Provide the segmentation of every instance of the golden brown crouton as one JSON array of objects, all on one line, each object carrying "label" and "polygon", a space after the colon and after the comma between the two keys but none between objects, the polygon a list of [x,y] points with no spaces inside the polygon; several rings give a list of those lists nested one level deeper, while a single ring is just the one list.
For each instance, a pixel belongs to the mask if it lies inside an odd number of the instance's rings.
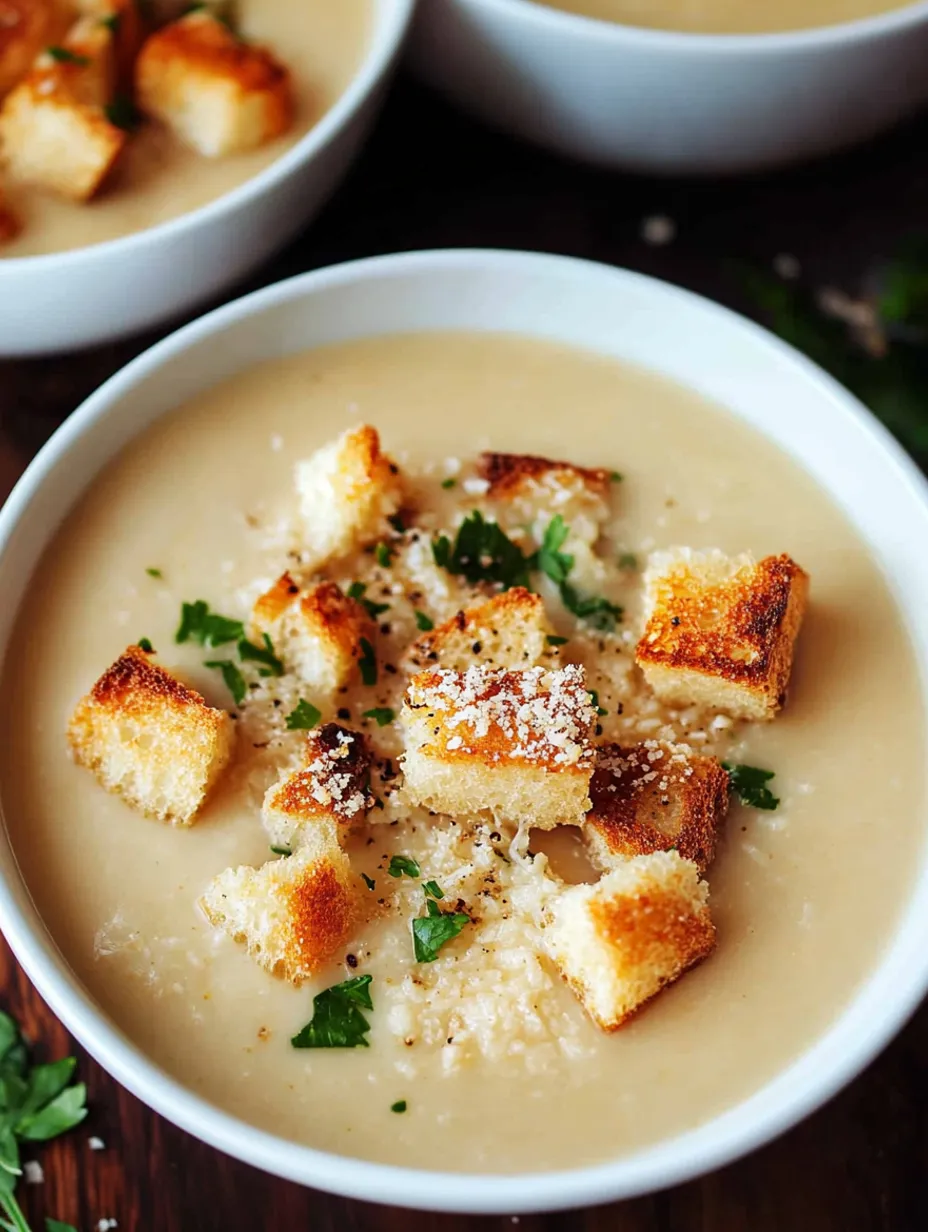
[{"label": "golden brown crouton", "polygon": [[603,870],[612,870],[629,857],[674,849],[704,872],[713,858],[717,832],[728,810],[729,776],[716,758],[696,755],[687,747],[652,740],[632,747],[609,744],[599,746],[590,789],[592,805],[584,824],[584,835],[595,863]]},{"label": "golden brown crouton", "polygon": [[282,777],[265,795],[262,812],[263,824],[273,845],[297,850],[307,830],[324,829],[336,842],[364,817],[374,800],[369,790],[372,755],[365,736],[334,723],[328,723],[309,733],[306,741],[303,767]]},{"label": "golden brown crouton", "polygon": [[164,122],[185,142],[206,157],[219,157],[253,149],[283,134],[293,122],[294,102],[290,74],[267,49],[241,41],[222,21],[204,11],[193,12],[148,37],[136,62],[136,95],[142,110]]},{"label": "golden brown crouton", "polygon": [[234,727],[227,713],[209,707],[201,696],[152,661],[139,646],[129,646],[79,703],[69,724],[68,739],[75,761],[92,770],[105,789],[121,795],[130,805],[151,816],[178,825],[190,825],[232,754]]},{"label": "golden brown crouton", "polygon": [[26,75],[35,59],[43,48],[58,42],[66,30],[70,17],[66,5],[59,0],[0,0],[0,100]]},{"label": "golden brown crouton", "polygon": [[391,531],[387,519],[401,507],[403,492],[398,467],[381,449],[379,435],[374,428],[365,425],[347,432],[296,466],[296,481],[305,533],[306,565],[313,566],[375,541]]},{"label": "golden brown crouton", "polygon": [[489,484],[489,497],[500,504],[502,519],[510,526],[546,521],[558,514],[569,524],[574,538],[591,543],[598,537],[600,525],[608,513],[607,499],[610,486],[610,472],[599,468],[584,468],[569,463],[528,455],[485,453],[479,459],[479,473]]},{"label": "golden brown crouton", "polygon": [[404,761],[405,791],[411,800],[436,812],[467,816],[488,811],[498,823],[527,824],[546,829],[562,824],[578,824],[589,806],[588,788],[593,766],[592,733],[596,718],[581,668],[571,665],[560,670],[530,669],[518,672],[471,666],[465,673],[439,669],[420,673],[411,680],[401,714],[407,743]]},{"label": "golden brown crouton", "polygon": [[796,641],[807,600],[809,577],[788,555],[767,557],[756,563],[748,554],[731,559],[719,552],[697,553],[684,548],[652,555],[644,578],[646,623],[635,657],[653,691],[663,700],[683,705],[696,704],[718,709],[736,718],[772,719],[784,703]]},{"label": "golden brown crouton", "polygon": [[544,938],[548,952],[594,1022],[605,1031],[614,1031],[668,984],[711,953],[715,944],[715,929],[708,910],[708,886],[699,880],[696,865],[674,852],[661,852],[629,859],[594,885],[577,885],[563,889],[551,902]]},{"label": "golden brown crouton", "polygon": [[515,587],[476,607],[460,611],[450,620],[418,638],[410,647],[408,659],[414,667],[423,668],[433,665],[463,671],[475,663],[500,668],[515,668],[536,666],[543,661],[550,663],[557,662],[557,652],[546,639],[554,635],[541,597],[520,587]]},{"label": "golden brown crouton", "polygon": [[272,588],[259,598],[252,612],[251,631],[259,638],[266,634],[271,640],[277,653],[315,696],[329,696],[349,681],[363,652],[361,639],[373,640],[375,628],[365,609],[356,601],[346,596],[335,583],[327,582],[303,591],[286,572]]},{"label": "golden brown crouton", "polygon": [[199,902],[210,923],[247,947],[248,953],[262,968],[299,986],[323,965],[348,940],[363,918],[358,879],[353,873],[345,853],[322,831],[307,839],[295,854],[270,861],[258,869],[246,866],[227,870],[214,879]]}]

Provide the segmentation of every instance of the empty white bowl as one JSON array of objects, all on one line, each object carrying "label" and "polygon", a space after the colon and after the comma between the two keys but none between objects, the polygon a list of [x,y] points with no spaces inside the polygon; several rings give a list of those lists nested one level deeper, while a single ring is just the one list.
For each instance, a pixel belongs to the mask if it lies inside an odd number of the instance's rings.
[{"label": "empty white bowl", "polygon": [[656,173],[725,173],[757,169],[819,155],[870,137],[914,110],[928,98],[928,4],[924,1],[888,14],[843,25],[786,33],[751,35],[705,35],[633,28],[542,7],[527,0],[421,0],[412,41],[413,64],[427,81],[486,122],[559,152],[594,163]]},{"label": "empty white bowl", "polygon": [[372,28],[366,55],[350,86],[305,137],[261,173],[215,201],[170,221],[124,237],[80,249],[46,255],[0,259],[0,358],[78,349],[135,333],[191,309],[235,282],[288,242],[320,209],[350,166],[380,107],[388,77],[406,33],[415,0],[374,0]]},{"label": "empty white bowl", "polygon": [[[804,358],[757,326],[684,291],[634,274],[558,257],[500,252],[465,251],[403,254],[322,270],[258,292],[191,324],[145,353],[103,386],[59,430],[32,464],[0,515],[0,655],[6,655],[17,607],[54,530],[112,457],[164,412],[257,362],[323,344],[394,332],[436,330],[508,331],[583,347],[640,365],[689,386],[755,426],[799,461],[838,504],[875,552],[911,632],[922,679],[928,679],[928,488],[915,467],[881,426],[844,390]],[[578,1206],[630,1196],[681,1181],[734,1159],[786,1129],[848,1082],[888,1041],[928,988],[928,859],[924,856],[895,933],[874,970],[815,1044],[743,1102],[687,1133],[595,1167],[543,1174],[478,1176],[405,1169],[328,1154],[263,1133],[209,1104],[159,1069],[107,1019],[67,967],[29,897],[4,830],[0,836],[0,927],[42,996],[81,1042],[117,1080],[170,1120],[229,1154],[294,1181],[364,1199],[443,1211],[517,1212]]]}]

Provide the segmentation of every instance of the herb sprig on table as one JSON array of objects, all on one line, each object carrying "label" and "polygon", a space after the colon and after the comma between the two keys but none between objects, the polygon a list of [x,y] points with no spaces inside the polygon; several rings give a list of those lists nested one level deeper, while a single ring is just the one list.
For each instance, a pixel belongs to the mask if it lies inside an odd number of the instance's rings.
[{"label": "herb sprig on table", "polygon": [[[0,1011],[0,1211],[0,1227],[6,1232],[30,1232],[29,1225],[15,1196],[15,1189],[22,1172],[20,1164],[20,1144],[43,1142],[58,1136],[80,1124],[87,1116],[85,1084],[71,1082],[76,1064],[75,1058],[70,1057],[46,1064],[33,1064],[16,1022],[8,1015]],[[47,1218],[45,1227],[51,1232],[76,1232],[70,1225]]]}]

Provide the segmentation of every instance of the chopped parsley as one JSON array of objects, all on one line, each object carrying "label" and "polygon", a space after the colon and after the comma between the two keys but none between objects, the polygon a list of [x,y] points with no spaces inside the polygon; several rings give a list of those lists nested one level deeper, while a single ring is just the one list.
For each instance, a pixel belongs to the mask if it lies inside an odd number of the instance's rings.
[{"label": "chopped parsley", "polygon": [[284,666],[281,660],[274,654],[273,645],[269,636],[265,632],[263,636],[264,646],[260,647],[243,638],[238,643],[238,652],[243,662],[254,662],[264,665],[258,672],[262,677],[273,676],[278,677],[284,674]]},{"label": "chopped parsley", "polygon": [[422,631],[430,631],[434,629],[434,622],[427,614],[417,609],[414,614],[417,628]]},{"label": "chopped parsley", "polygon": [[105,105],[104,110],[107,119],[113,126],[130,133],[138,129],[142,121],[142,114],[128,95],[116,94],[110,103]]},{"label": "chopped parsley", "polygon": [[423,883],[423,890],[427,898],[429,897],[440,900],[444,897],[444,893],[440,886],[432,879]]},{"label": "chopped parsley", "polygon": [[402,518],[401,514],[397,513],[388,517],[387,520],[390,526],[399,534],[403,534],[406,528]]},{"label": "chopped parsley", "polygon": [[321,711],[302,698],[291,713],[287,716],[285,721],[287,730],[310,730],[318,724],[321,718]]},{"label": "chopped parsley", "polygon": [[608,711],[600,706],[598,691],[594,690],[588,690],[591,701],[591,703],[600,717],[608,714]]},{"label": "chopped parsley", "polygon": [[548,635],[546,638],[546,643],[551,646],[560,646],[566,644],[570,640],[566,637],[555,635]]},{"label": "chopped parsley", "polygon": [[347,592],[348,597],[360,603],[374,620],[389,609],[389,604],[379,604],[365,598],[367,587],[364,583],[356,582],[352,583]]},{"label": "chopped parsley", "polygon": [[398,1113],[403,1113],[407,1111],[407,1100],[399,1100],[391,1105],[391,1112]]},{"label": "chopped parsley", "polygon": [[569,527],[559,513],[552,519],[547,528],[537,555],[537,563],[542,572],[560,587],[565,583],[574,563],[574,557],[563,553],[560,550],[569,534]]},{"label": "chopped parsley", "polygon": [[479,510],[474,510],[462,523],[458,530],[453,545],[447,536],[441,535],[432,541],[433,556],[436,564],[454,574],[463,576],[469,583],[488,582],[500,583],[505,590],[518,585],[530,587],[530,571],[535,557],[524,555],[521,549],[512,542],[496,522],[486,521]]},{"label": "chopped parsley", "polygon": [[277,855],[283,857],[289,857],[293,854],[291,847],[283,846],[271,845],[270,850]]},{"label": "chopped parsley", "polygon": [[159,568],[151,567],[146,568],[146,572],[150,577],[159,579],[163,578],[163,573]]},{"label": "chopped parsley", "polygon": [[203,646],[215,647],[244,638],[244,627],[242,622],[210,612],[208,604],[202,600],[198,600],[193,603],[183,603],[181,622],[174,639],[178,644],[191,640]]},{"label": "chopped parsley", "polygon": [[376,545],[375,552],[375,557],[378,565],[384,568],[388,568],[391,563],[393,555],[393,551],[385,542],[380,542]]},{"label": "chopped parsley", "polygon": [[359,662],[359,667],[363,685],[372,686],[377,683],[378,675],[378,670],[376,657],[373,647],[368,639],[361,637],[360,644],[362,653]]},{"label": "chopped parsley", "polygon": [[154,653],[154,648],[149,638],[143,637],[138,640],[137,645],[144,651],[149,654]]},{"label": "chopped parsley", "polygon": [[590,624],[594,628],[601,631],[612,631],[623,613],[623,608],[602,597],[590,596],[582,597],[576,589],[566,581],[560,586],[560,595],[565,607],[574,615]]},{"label": "chopped parsley", "polygon": [[622,609],[605,598],[589,596],[583,598],[567,579],[574,565],[574,557],[560,551],[569,534],[569,527],[558,513],[549,523],[534,562],[540,570],[558,586],[562,602],[569,612],[602,631],[610,631],[622,613]]},{"label": "chopped parsley", "polygon": [[55,61],[59,63],[67,63],[85,67],[91,64],[90,59],[86,56],[74,52],[62,46],[53,45],[46,48],[47,54]]},{"label": "chopped parsley", "polygon": [[235,663],[231,660],[206,661],[205,667],[221,671],[223,679],[237,706],[241,705],[247,694],[247,685],[244,677]]},{"label": "chopped parsley", "polygon": [[387,871],[390,876],[395,878],[399,878],[405,875],[414,878],[419,878],[421,874],[419,865],[414,859],[401,855],[392,855]]},{"label": "chopped parsley", "polygon": [[366,712],[363,712],[362,717],[374,719],[379,727],[383,727],[388,725],[394,721],[395,717],[395,713],[391,708],[383,707],[376,707]]},{"label": "chopped parsley", "polygon": [[341,1048],[369,1046],[369,1041],[365,1038],[371,1027],[361,1009],[373,1010],[370,992],[371,976],[363,974],[323,990],[313,998],[313,1018],[291,1041],[294,1048]]},{"label": "chopped parsley", "polygon": [[122,19],[120,13],[114,13],[100,19],[100,24],[106,27],[114,34],[118,33],[120,29]]},{"label": "chopped parsley", "polygon": [[617,564],[620,569],[636,569],[638,565],[637,557],[634,553],[628,552],[622,552],[617,559]]},{"label": "chopped parsley", "polygon": [[450,477],[442,480],[441,486],[443,489],[450,490],[456,486],[457,481],[454,477]]},{"label": "chopped parsley", "polygon": [[722,762],[723,768],[728,772],[731,791],[737,794],[743,805],[763,810],[775,810],[780,801],[766,785],[775,776],[775,772],[743,764],[733,764]]},{"label": "chopped parsley", "polygon": [[374,879],[370,878],[367,874],[363,873],[361,875],[369,891],[374,891],[376,883]]},{"label": "chopped parsley", "polygon": [[447,942],[457,937],[466,925],[471,922],[469,917],[462,913],[443,913],[432,898],[427,899],[428,916],[413,919],[412,926],[415,958],[417,962],[428,963],[436,960],[440,949]]},{"label": "chopped parsley", "polygon": [[616,471],[612,471],[610,475],[610,482],[615,483],[623,482],[624,476],[620,472]]}]

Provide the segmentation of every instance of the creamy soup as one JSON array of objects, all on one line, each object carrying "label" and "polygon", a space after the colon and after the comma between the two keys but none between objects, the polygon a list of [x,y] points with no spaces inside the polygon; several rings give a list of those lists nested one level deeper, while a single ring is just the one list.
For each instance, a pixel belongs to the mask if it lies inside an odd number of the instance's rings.
[{"label": "creamy soup", "polygon": [[775,3],[764,3],[760,0],[534,0],[548,7],[616,23],[649,28],[707,34],[741,34],[796,30],[827,26],[854,21],[907,7],[907,0],[779,0]]},{"label": "creamy soup", "polygon": [[5,186],[10,204],[23,226],[15,241],[0,246],[0,258],[27,256],[81,248],[144,230],[202,207],[260,173],[306,135],[341,96],[360,67],[368,41],[372,17],[372,0],[299,0],[241,0],[237,6],[238,25],[246,39],[268,45],[292,73],[297,107],[295,123],[285,136],[250,153],[215,159],[206,158],[185,147],[160,124],[148,122],[132,137],[99,195],[90,203],[78,205],[48,193],[9,183]]},{"label": "creamy soup", "polygon": [[[924,843],[924,721],[914,654],[878,567],[842,514],[795,463],[742,423],[675,384],[582,352],[514,337],[440,334],[377,339],[324,349],[261,366],[201,396],[151,428],[106,470],[55,536],[23,603],[0,690],[0,784],[3,812],[26,883],[59,948],[101,1007],[150,1057],[204,1098],[262,1128],[312,1146],[372,1160],[450,1170],[546,1170],[601,1161],[697,1126],[757,1090],[828,1027],[880,957],[903,908]],[[708,881],[719,943],[714,954],[613,1035],[599,1032],[545,959],[532,934],[490,901],[479,945],[465,929],[431,966],[413,966],[408,917],[385,911],[316,980],[298,989],[271,977],[203,917],[196,902],[211,879],[232,864],[262,865],[271,855],[258,819],[267,750],[240,716],[238,761],[192,830],[171,829],[134,812],[68,759],[64,732],[76,701],[126,645],[144,636],[216,706],[232,706],[200,648],[174,644],[181,602],[202,598],[222,613],[243,618],[256,594],[287,566],[285,524],[294,462],[361,419],[378,427],[435,527],[483,499],[466,461],[482,448],[541,454],[619,470],[609,542],[626,563],[608,586],[627,612],[615,638],[618,656],[634,641],[642,559],[653,548],[675,545],[793,555],[812,576],[812,589],[787,706],[774,723],[730,729],[678,714],[676,733],[698,747],[773,770],[780,808],[766,813],[734,804]],[[388,905],[422,900],[419,881],[384,876],[388,857],[401,852],[455,894],[460,836],[391,795],[352,854]],[[370,1048],[297,1052],[289,1038],[310,1019],[318,990],[360,973],[373,975]],[[654,732],[634,667],[617,684],[597,677],[605,738]],[[360,715],[373,706],[397,705],[393,675],[383,667],[376,687],[354,688],[337,702],[387,755],[398,749],[395,725],[378,728]],[[539,842],[568,881],[591,876],[569,837]],[[494,873],[513,902],[522,891],[518,869],[500,860]],[[381,665],[399,655],[390,613],[377,641]]]}]

